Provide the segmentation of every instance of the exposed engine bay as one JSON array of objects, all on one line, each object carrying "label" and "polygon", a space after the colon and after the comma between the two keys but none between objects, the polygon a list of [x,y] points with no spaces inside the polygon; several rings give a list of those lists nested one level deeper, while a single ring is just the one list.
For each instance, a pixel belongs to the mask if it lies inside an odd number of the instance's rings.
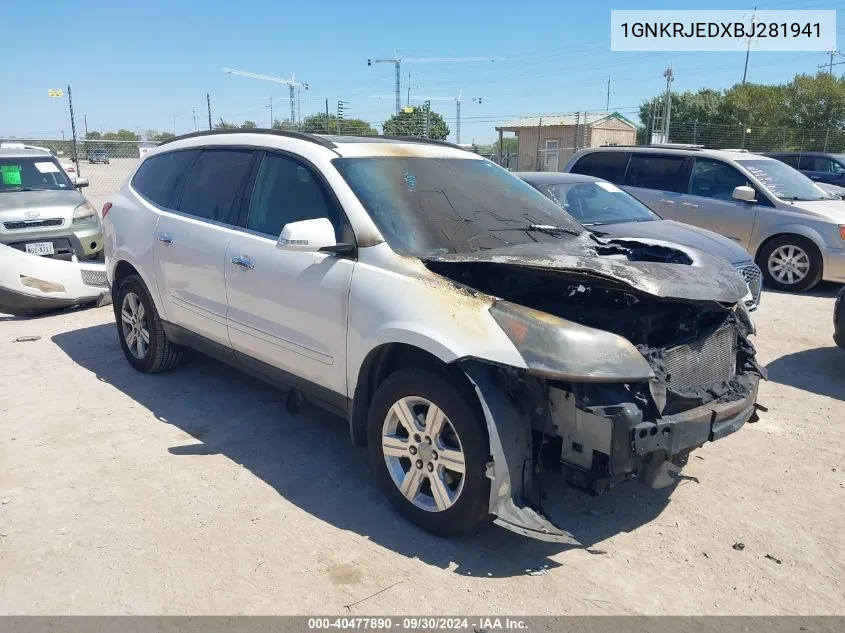
[{"label": "exposed engine bay", "polygon": [[526,360],[528,370],[492,366],[476,359],[464,359],[461,366],[475,385],[487,417],[493,455],[491,505],[497,524],[539,539],[569,542],[571,537],[541,514],[538,478],[543,471],[560,472],[573,484],[599,494],[628,479],[657,488],[674,484],[692,449],[738,430],[754,412],[758,381],[766,372],[757,363],[750,338],[755,328],[741,299],[745,291],[741,277],[716,261],[712,267],[691,265],[699,255],[660,245],[639,244],[632,248],[617,242],[596,247],[596,257],[579,258],[539,253],[535,244],[531,258],[498,250],[458,256],[436,256],[424,260],[428,269],[464,287],[501,299],[490,310]]}]

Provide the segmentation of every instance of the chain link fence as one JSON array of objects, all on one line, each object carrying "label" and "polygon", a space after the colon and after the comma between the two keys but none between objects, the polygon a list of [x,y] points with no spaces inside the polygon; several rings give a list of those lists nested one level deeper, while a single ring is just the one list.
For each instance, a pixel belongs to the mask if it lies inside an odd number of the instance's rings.
[{"label": "chain link fence", "polygon": [[[819,151],[835,153],[845,152],[845,130],[833,127],[822,129],[804,129],[769,126],[723,125],[684,122],[671,124],[668,142],[698,145],[713,149],[745,149],[752,152],[783,151]],[[650,130],[643,128],[638,131],[637,145],[649,143]]]}]

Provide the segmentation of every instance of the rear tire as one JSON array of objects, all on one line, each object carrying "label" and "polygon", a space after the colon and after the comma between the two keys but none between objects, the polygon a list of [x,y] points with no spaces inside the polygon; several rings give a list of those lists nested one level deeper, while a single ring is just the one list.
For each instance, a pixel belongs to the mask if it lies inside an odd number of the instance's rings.
[{"label": "rear tire", "polygon": [[[469,533],[490,517],[488,511],[490,483],[485,473],[489,452],[484,424],[467,396],[453,386],[441,375],[419,368],[406,368],[391,374],[376,390],[369,410],[368,429],[368,445],[373,471],[391,503],[403,517],[432,534],[448,537]],[[407,406],[408,418],[401,419],[397,407]],[[410,432],[402,420],[418,427]],[[415,490],[404,493],[399,489],[402,485]],[[439,410],[442,414],[439,425],[436,419]],[[415,487],[411,478],[420,483]]]},{"label": "rear tire", "polygon": [[147,288],[139,276],[131,274],[120,282],[114,307],[118,334],[122,348],[128,362],[138,371],[144,373],[157,373],[167,371],[177,366],[182,359],[183,353],[181,348],[168,340],[161,320]]},{"label": "rear tire", "polygon": [[822,277],[822,260],[820,252],[813,242],[806,238],[796,235],[784,235],[775,238],[765,245],[758,255],[758,264],[761,269],[766,285],[773,289],[790,292],[800,292],[809,290],[819,283]]}]

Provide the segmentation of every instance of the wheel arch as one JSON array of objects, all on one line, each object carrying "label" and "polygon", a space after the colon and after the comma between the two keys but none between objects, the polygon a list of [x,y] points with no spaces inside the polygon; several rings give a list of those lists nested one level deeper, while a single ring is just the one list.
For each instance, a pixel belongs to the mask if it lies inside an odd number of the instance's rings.
[{"label": "wheel arch", "polygon": [[166,314],[159,299],[157,289],[154,283],[144,274],[140,268],[127,259],[119,259],[113,268],[111,294],[112,294],[114,310],[118,311],[117,302],[117,294],[119,290],[120,284],[125,278],[131,275],[138,275],[146,287],[154,304],[160,315],[164,318]]},{"label": "wheel arch", "polygon": [[823,253],[825,248],[825,244],[824,240],[820,234],[812,228],[800,225],[790,225],[788,226],[780,227],[778,231],[766,237],[759,245],[754,254],[755,263],[763,270],[766,263],[761,260],[762,254],[767,246],[777,238],[797,236],[809,240],[817,250],[822,274],[824,273],[824,258]]},{"label": "wheel arch", "polygon": [[465,373],[452,361],[456,359],[443,359],[431,351],[413,344],[397,342],[379,344],[368,352],[360,366],[353,394],[351,412],[349,417],[350,435],[353,444],[357,446],[366,446],[367,418],[373,395],[380,384],[389,376],[400,369],[411,367],[416,367],[446,374],[460,390],[470,397],[474,406],[480,406],[471,384]]}]

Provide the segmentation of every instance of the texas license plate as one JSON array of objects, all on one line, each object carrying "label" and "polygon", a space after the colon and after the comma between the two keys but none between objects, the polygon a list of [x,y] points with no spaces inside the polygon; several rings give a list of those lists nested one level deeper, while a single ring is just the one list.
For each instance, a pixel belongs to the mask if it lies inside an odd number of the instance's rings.
[{"label": "texas license plate", "polygon": [[54,254],[54,247],[52,242],[37,242],[35,243],[27,243],[25,246],[27,253],[41,256],[52,255]]}]

